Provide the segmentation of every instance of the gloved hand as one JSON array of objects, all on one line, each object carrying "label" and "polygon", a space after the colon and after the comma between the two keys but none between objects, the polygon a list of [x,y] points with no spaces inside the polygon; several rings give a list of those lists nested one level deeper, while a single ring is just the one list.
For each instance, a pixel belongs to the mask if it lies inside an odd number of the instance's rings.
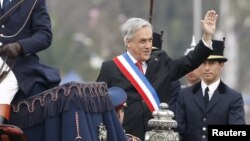
[{"label": "gloved hand", "polygon": [[0,56],[6,56],[10,58],[14,58],[21,54],[22,50],[21,45],[19,43],[15,42],[16,43],[10,43],[0,48]]}]

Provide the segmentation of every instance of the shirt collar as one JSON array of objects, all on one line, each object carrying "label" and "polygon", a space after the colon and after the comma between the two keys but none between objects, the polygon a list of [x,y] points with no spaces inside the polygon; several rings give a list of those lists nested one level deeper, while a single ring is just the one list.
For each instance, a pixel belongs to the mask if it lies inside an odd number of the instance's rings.
[{"label": "shirt collar", "polygon": [[[134,64],[138,61],[131,55],[129,51],[127,51],[127,53],[130,58]],[[142,62],[142,66],[146,66],[146,61],[142,61],[141,64]]]},{"label": "shirt collar", "polygon": [[209,89],[209,94],[213,94],[215,90],[216,90],[219,85],[220,81],[220,79],[218,79],[218,80],[208,86],[207,85],[202,79],[201,84],[201,85],[203,93],[204,93],[204,92],[207,86]]}]

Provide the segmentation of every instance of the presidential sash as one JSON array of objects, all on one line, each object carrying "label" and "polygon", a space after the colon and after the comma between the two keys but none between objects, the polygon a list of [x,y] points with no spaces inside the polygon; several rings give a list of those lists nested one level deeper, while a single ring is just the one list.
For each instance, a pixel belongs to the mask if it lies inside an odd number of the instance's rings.
[{"label": "presidential sash", "polygon": [[136,66],[132,61],[128,55],[129,54],[125,53],[121,55],[114,58],[113,59],[116,65],[125,76],[131,83],[135,88],[141,96],[147,105],[151,112],[152,112],[159,109],[159,106],[160,102],[157,94],[155,90],[144,75]]}]

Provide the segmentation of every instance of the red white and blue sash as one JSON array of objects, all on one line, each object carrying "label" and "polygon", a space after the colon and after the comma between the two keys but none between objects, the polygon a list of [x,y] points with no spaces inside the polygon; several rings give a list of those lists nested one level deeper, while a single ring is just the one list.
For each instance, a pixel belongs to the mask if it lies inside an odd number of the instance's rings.
[{"label": "red white and blue sash", "polygon": [[160,103],[158,96],[155,90],[144,75],[136,66],[132,61],[128,55],[129,54],[125,53],[121,55],[114,58],[112,59],[120,70],[131,83],[142,97],[145,102],[150,110],[152,112],[159,109],[159,105]]}]

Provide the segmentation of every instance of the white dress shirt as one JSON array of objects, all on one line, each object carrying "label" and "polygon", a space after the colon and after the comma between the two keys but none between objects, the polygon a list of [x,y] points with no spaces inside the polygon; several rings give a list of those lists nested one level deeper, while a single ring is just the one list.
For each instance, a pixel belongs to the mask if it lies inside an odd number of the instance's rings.
[{"label": "white dress shirt", "polygon": [[[142,64],[143,73],[145,74],[147,69],[147,65],[146,61],[143,61],[141,62]],[[127,51],[127,53],[130,58],[134,64],[138,61]]]},{"label": "white dress shirt", "polygon": [[218,80],[208,86],[207,85],[202,79],[201,84],[203,95],[204,97],[205,94],[205,90],[207,86],[209,89],[208,93],[209,95],[209,99],[210,101],[215,91],[219,85],[220,81],[220,79],[218,79]]}]

